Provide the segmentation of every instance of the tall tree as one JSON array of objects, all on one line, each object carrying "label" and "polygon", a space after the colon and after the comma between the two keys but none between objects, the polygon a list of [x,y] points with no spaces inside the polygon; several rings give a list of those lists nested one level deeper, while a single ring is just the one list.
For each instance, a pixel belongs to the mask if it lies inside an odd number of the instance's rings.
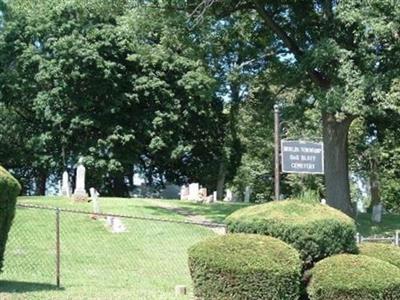
[{"label": "tall tree", "polygon": [[390,96],[398,87],[398,27],[399,21],[398,16],[399,8],[393,1],[385,0],[362,1],[358,0],[335,1],[330,0],[300,1],[296,0],[282,1],[249,0],[245,1],[220,1],[206,0],[201,2],[194,12],[199,18],[208,9],[218,15],[231,14],[238,11],[252,12],[259,21],[259,25],[267,29],[274,36],[265,35],[270,50],[284,65],[296,67],[304,75],[298,84],[307,89],[312,96],[310,100],[320,110],[325,150],[325,169],[327,203],[350,215],[354,214],[350,199],[347,139],[350,125],[356,117],[368,114],[371,106],[381,110],[398,109],[398,103]]},{"label": "tall tree", "polygon": [[37,129],[32,136],[46,138],[52,152],[45,153],[56,159],[58,165],[72,168],[80,155],[84,157],[93,184],[107,194],[127,195],[126,178],[132,175],[133,165],[140,164],[147,168],[149,178],[171,179],[177,182],[202,179],[207,183],[215,182],[218,169],[216,161],[221,148],[213,142],[219,137],[219,123],[222,112],[221,102],[214,97],[214,80],[208,73],[206,65],[198,58],[188,40],[183,39],[188,32],[184,16],[179,11],[163,16],[162,11],[144,7],[131,7],[129,2],[99,1],[48,1],[35,2],[21,0],[10,2],[0,43],[0,83],[2,87],[1,101],[10,109],[31,119]]}]

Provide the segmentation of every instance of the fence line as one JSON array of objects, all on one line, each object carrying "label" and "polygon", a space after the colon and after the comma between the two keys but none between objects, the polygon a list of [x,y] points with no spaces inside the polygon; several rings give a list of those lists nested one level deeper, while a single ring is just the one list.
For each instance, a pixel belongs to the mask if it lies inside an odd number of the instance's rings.
[{"label": "fence line", "polygon": [[83,210],[78,210],[65,208],[61,208],[49,206],[36,205],[26,204],[17,204],[17,208],[27,208],[47,210],[72,213],[79,214],[90,215],[102,217],[114,217],[128,219],[133,219],[149,221],[162,222],[174,223],[179,224],[186,224],[203,226],[208,227],[226,228],[226,225],[220,223],[210,222],[199,222],[183,220],[176,220],[163,218],[159,218],[138,216],[120,214],[110,213],[99,213],[91,212]]},{"label": "fence line", "polygon": [[[10,233],[5,256],[5,269],[1,280],[47,283],[51,282],[58,287],[63,286],[68,293],[68,298],[85,298],[89,299],[110,298],[116,293],[115,299],[175,299],[174,291],[175,285],[186,285],[191,294],[191,281],[187,264],[187,251],[189,247],[205,238],[215,235],[213,228],[223,228],[226,232],[226,226],[218,223],[185,221],[152,217],[127,215],[110,213],[95,213],[88,211],[36,205],[18,204],[16,217]],[[359,233],[355,236],[357,243],[368,242],[381,242],[392,243],[399,246],[400,230],[392,237],[362,237]],[[121,233],[113,232],[106,218],[120,218],[127,230]],[[102,291],[98,291],[97,286],[103,286],[113,292],[109,295],[102,295]],[[83,291],[78,288],[83,285],[88,285]],[[52,298],[59,298],[59,294],[51,294]]]},{"label": "fence line", "polygon": [[395,235],[390,237],[379,236],[375,235],[367,237],[363,237],[360,233],[357,233],[355,238],[358,244],[365,242],[374,242],[378,243],[379,242],[386,243],[390,243],[398,247],[400,247],[400,230],[396,230],[395,233]]},{"label": "fence line", "polygon": [[[69,298],[79,297],[93,299],[108,298],[94,287],[100,285],[119,295],[114,299],[126,299],[125,293],[129,293],[129,299],[176,299],[174,293],[176,284],[188,286],[188,293],[191,294],[191,281],[187,261],[187,251],[193,244],[216,234],[214,228],[226,230],[226,225],[209,222],[195,222],[143,216],[138,216],[109,213],[95,213],[88,211],[18,203],[16,216],[10,233],[5,255],[5,268],[1,280],[32,282],[40,284],[53,284],[58,288],[61,287],[74,295]],[[127,229],[117,233],[108,221],[114,218]],[[77,288],[83,284],[91,285],[93,290],[85,289],[84,294]],[[53,297],[59,298],[59,294]],[[0,286],[0,296],[2,291]]]}]

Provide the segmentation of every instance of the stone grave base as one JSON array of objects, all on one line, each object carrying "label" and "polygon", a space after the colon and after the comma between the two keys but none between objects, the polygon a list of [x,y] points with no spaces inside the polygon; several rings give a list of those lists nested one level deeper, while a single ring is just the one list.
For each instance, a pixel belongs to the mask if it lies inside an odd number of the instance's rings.
[{"label": "stone grave base", "polygon": [[73,201],[76,202],[87,202],[89,198],[88,194],[85,192],[78,192],[76,191],[72,196]]}]

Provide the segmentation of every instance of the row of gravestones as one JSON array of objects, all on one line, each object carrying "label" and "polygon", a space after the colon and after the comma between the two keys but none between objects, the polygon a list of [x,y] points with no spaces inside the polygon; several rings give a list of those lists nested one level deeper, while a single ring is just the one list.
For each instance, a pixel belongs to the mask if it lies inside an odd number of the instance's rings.
[{"label": "row of gravestones", "polygon": [[[188,185],[182,185],[180,193],[180,200],[186,200],[198,202],[212,203],[217,201],[217,193],[215,190],[212,195],[208,195],[206,188],[201,187],[199,183],[192,183]],[[234,202],[238,201],[239,197],[238,195],[234,193],[229,188],[225,192],[225,196],[223,200],[227,202]],[[252,191],[250,187],[246,187],[244,194],[244,202],[249,203]]]},{"label": "row of gravestones", "polygon": [[[85,187],[85,176],[86,170],[81,160],[80,160],[77,168],[76,175],[76,187],[74,192],[72,195],[75,199],[87,199],[88,197]],[[119,217],[111,216],[107,216],[105,217],[107,227],[109,227],[112,233],[119,233],[127,231],[126,227],[122,222],[122,221]],[[98,219],[101,214],[99,200],[99,194],[96,189],[92,187],[89,189],[90,193],[90,197],[93,205],[93,212],[92,219]],[[71,197],[71,191],[69,184],[69,176],[67,170],[63,174],[61,189],[61,195]]]},{"label": "row of gravestones", "polygon": [[69,175],[67,171],[64,171],[62,178],[61,189],[60,189],[62,197],[63,196],[71,197],[71,196],[83,198],[87,198],[88,196],[85,189],[85,176],[86,170],[83,164],[81,159],[80,158],[76,172],[76,181],[74,193],[72,194],[72,190],[69,183]]},{"label": "row of gravestones", "polygon": [[[187,200],[199,202],[211,203],[217,201],[217,193],[215,190],[212,195],[208,195],[206,188],[201,187],[199,183],[192,183],[181,187],[180,196],[181,200]],[[76,173],[76,181],[75,190],[72,196],[76,199],[86,199],[88,196],[85,189],[85,176],[86,170],[81,159],[80,158],[78,165]],[[71,191],[69,183],[69,176],[67,170],[63,174],[61,189],[61,195],[69,197],[71,196]],[[239,199],[238,195],[234,193],[230,189],[226,189],[225,194],[224,201],[231,202],[235,202]],[[250,198],[252,191],[250,187],[246,187],[244,194],[244,202],[250,202]]]}]

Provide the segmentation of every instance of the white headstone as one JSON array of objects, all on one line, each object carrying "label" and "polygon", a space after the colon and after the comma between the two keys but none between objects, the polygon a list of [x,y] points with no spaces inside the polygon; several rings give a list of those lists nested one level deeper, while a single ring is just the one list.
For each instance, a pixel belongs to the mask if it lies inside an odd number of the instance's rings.
[{"label": "white headstone", "polygon": [[199,183],[193,183],[189,185],[189,191],[188,200],[195,201],[199,200]]},{"label": "white headstone", "polygon": [[324,199],[321,199],[321,203],[322,205],[326,205],[326,199],[322,198]]},{"label": "white headstone", "polygon": [[70,190],[69,179],[69,175],[67,171],[64,171],[63,174],[62,179],[61,192],[62,196],[65,196],[70,197]]},{"label": "white headstone", "polygon": [[380,223],[382,219],[383,207],[381,203],[378,204],[373,206],[372,213],[372,221],[378,223]]},{"label": "white headstone", "polygon": [[216,202],[217,200],[217,191],[214,191],[213,194],[213,202]]},{"label": "white headstone", "polygon": [[233,192],[229,189],[227,189],[226,192],[226,197],[225,195],[224,201],[231,202],[233,201]]},{"label": "white headstone", "polygon": [[244,196],[244,201],[245,203],[249,203],[250,202],[250,198],[252,191],[250,187],[248,186],[246,186]]},{"label": "white headstone", "polygon": [[211,195],[209,196],[208,196],[203,199],[203,203],[209,204],[213,203],[213,196]]},{"label": "white headstone", "polygon": [[76,177],[76,185],[74,193],[74,196],[83,197],[87,197],[87,194],[85,188],[85,177],[86,169],[82,163],[82,159],[80,159],[79,162],[79,164],[77,168]]},{"label": "white headstone", "polygon": [[113,217],[112,225],[111,227],[111,231],[114,233],[119,233],[126,232],[127,230],[125,225],[123,224],[121,219],[117,217]]},{"label": "white headstone", "polygon": [[183,185],[182,187],[181,185],[180,195],[180,199],[183,200],[188,200],[189,192],[189,187],[185,185]]},{"label": "white headstone", "polygon": [[97,214],[100,213],[100,208],[98,198],[99,194],[96,189],[92,187],[92,188],[89,189],[90,193],[91,201],[92,199],[93,208],[93,212]]}]

